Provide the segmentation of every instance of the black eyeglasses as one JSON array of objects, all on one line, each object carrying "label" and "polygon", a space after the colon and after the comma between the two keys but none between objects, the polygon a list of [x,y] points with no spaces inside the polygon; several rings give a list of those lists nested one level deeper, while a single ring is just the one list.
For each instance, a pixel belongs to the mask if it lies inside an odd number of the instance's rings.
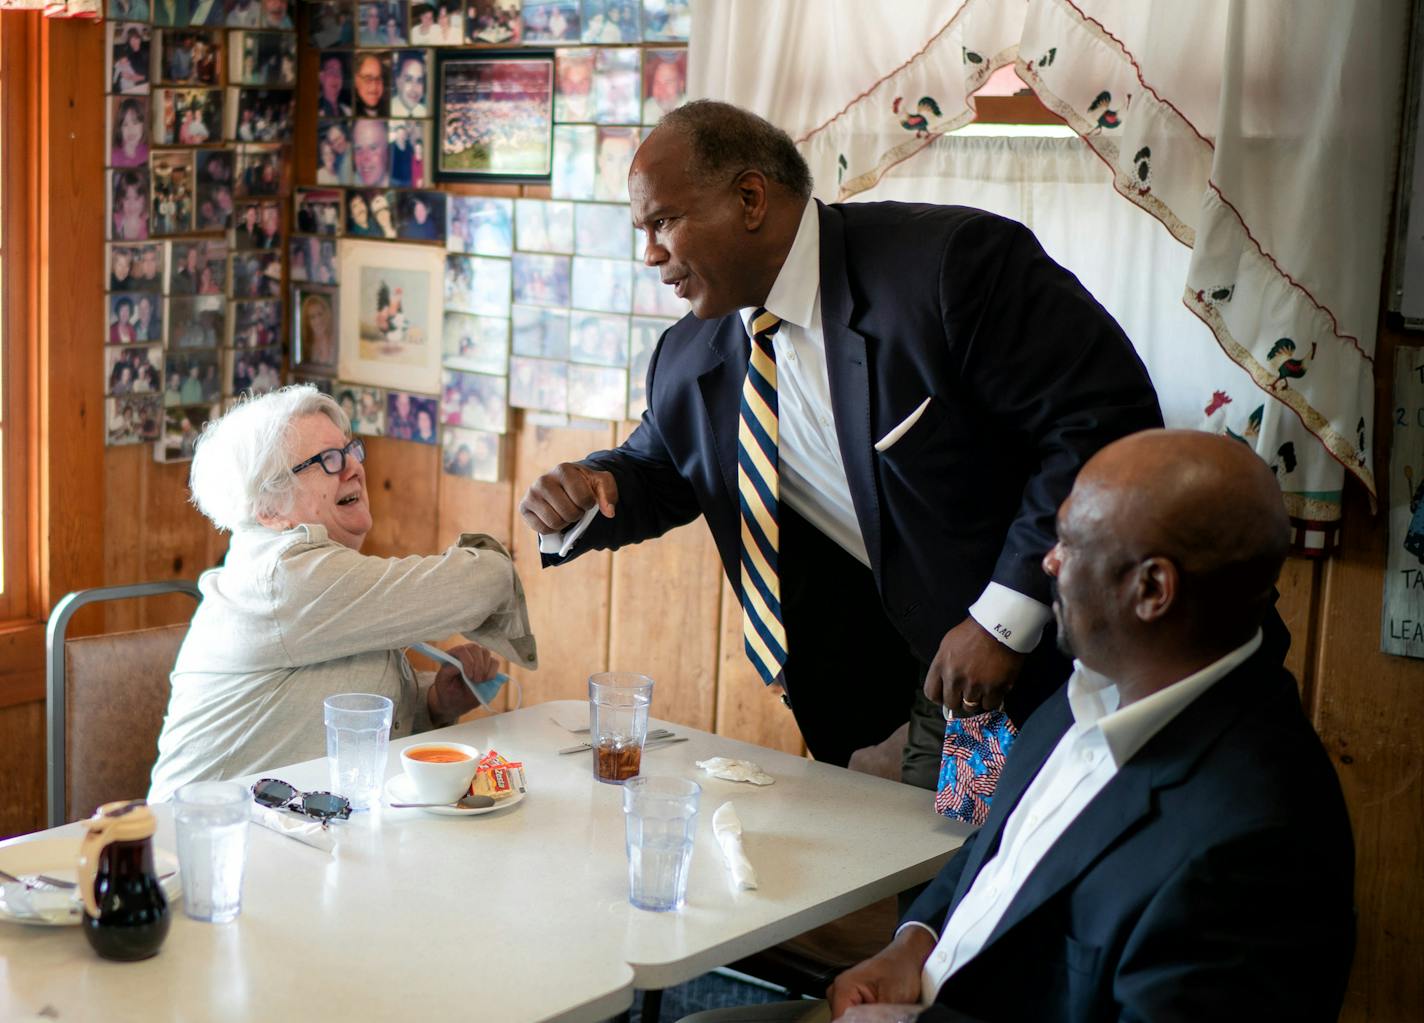
[{"label": "black eyeglasses", "polygon": [[324,791],[302,792],[290,784],[277,779],[263,778],[252,785],[253,799],[262,806],[287,810],[317,819],[325,826],[331,819],[344,820],[350,818],[351,804],[345,797]]},{"label": "black eyeglasses", "polygon": [[345,447],[326,449],[291,468],[291,473],[296,474],[313,465],[319,464],[325,473],[331,475],[338,475],[345,470],[347,455],[350,454],[359,464],[364,462],[365,451],[363,442],[358,438],[353,438]]}]

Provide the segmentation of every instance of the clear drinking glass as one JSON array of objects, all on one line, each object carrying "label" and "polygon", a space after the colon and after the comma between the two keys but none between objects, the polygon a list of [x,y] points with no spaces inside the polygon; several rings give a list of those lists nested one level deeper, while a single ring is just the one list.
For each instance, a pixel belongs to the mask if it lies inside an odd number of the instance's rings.
[{"label": "clear drinking glass", "polygon": [[378,801],[386,773],[388,744],[393,715],[393,703],[389,698],[373,694],[352,693],[330,696],[324,702],[329,780],[332,791],[347,798],[354,810],[367,809]]},{"label": "clear drinking glass", "polygon": [[593,674],[588,680],[590,708],[590,741],[593,747],[593,777],[602,782],[621,784],[640,773],[641,754],[646,736],[653,681],[645,675],[622,672],[607,672]]},{"label": "clear drinking glass", "polygon": [[185,914],[195,919],[212,922],[225,922],[234,919],[240,913],[250,795],[244,786],[234,782],[194,782],[180,787],[174,797],[174,817]]},{"label": "clear drinking glass", "polygon": [[641,776],[627,780],[623,790],[631,904],[654,912],[681,909],[685,902],[701,790],[698,784],[687,779],[657,776]]}]

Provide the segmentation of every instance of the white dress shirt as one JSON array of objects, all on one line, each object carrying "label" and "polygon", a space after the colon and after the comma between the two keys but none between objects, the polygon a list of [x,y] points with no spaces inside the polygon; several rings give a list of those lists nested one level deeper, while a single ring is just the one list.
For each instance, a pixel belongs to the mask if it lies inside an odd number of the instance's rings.
[{"label": "white dress shirt", "polygon": [[[944,982],[982,950],[1020,889],[1061,836],[1131,757],[1187,706],[1256,652],[1263,639],[1259,630],[1251,640],[1201,670],[1119,710],[1120,692],[1114,682],[1076,662],[1066,690],[1073,721],[1005,822],[997,853],[985,862],[961,902],[955,908],[922,970],[921,1004],[931,1005]],[[904,924],[932,930],[919,922]]]},{"label": "white dress shirt", "polygon": [[[821,315],[819,220],[817,203],[808,200],[790,250],[767,297],[765,308],[783,321],[773,339],[777,368],[779,489],[783,501],[862,564],[869,566],[868,552],[857,519],[836,433]],[[1052,611],[1043,603],[998,583],[990,582],[968,613],[996,639],[1020,653],[1033,650]],[[539,536],[540,552],[566,556],[596,512],[596,507],[563,533]],[[739,311],[749,336],[754,307]]]},{"label": "white dress shirt", "polygon": [[[780,494],[789,506],[868,568],[868,554],[855,512],[836,433],[821,315],[819,211],[815,201],[806,203],[796,237],[764,305],[783,321],[774,337],[777,371]],[[1052,612],[1045,604],[1000,584],[991,581],[968,612],[979,624],[1011,649],[1026,653],[1035,647]],[[756,309],[748,308],[740,311],[750,337],[750,321]]]},{"label": "white dress shirt", "polygon": [[[815,202],[806,203],[797,235],[766,300],[766,309],[781,318],[781,325],[773,337],[776,361],[778,420],[778,475],[781,500],[868,568],[869,556],[857,520],[835,430],[821,316],[819,285],[819,220]],[[740,313],[749,337],[754,308],[744,308]]]}]

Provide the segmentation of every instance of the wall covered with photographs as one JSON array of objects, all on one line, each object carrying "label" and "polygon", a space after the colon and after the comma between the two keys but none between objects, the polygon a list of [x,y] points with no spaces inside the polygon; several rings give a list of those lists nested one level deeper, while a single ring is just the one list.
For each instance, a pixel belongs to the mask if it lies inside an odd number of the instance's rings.
[{"label": "wall covered with photographs", "polygon": [[[293,4],[293,30],[219,26],[217,73],[226,120],[231,89],[282,92],[284,85],[233,85],[230,55],[238,32],[295,35],[297,80],[288,144],[277,161],[243,176],[245,149],[283,144],[225,137],[202,143],[148,144],[162,153],[191,154],[201,190],[188,233],[105,240],[108,304],[115,295],[147,295],[149,306],[121,314],[168,329],[126,330],[105,305],[105,340],[91,350],[140,351],[126,375],[147,383],[110,396],[113,445],[105,456],[103,570],[89,585],[196,575],[219,560],[227,542],[188,503],[186,457],[201,418],[240,394],[306,378],[332,390],[367,439],[367,477],[375,524],[363,550],[383,557],[430,553],[468,529],[490,533],[513,553],[540,636],[540,671],[513,668],[528,701],[579,698],[589,672],[621,667],[660,679],[660,717],[789,751],[803,749],[792,718],[765,690],[743,655],[739,613],[708,532],[697,523],[635,548],[586,556],[557,572],[541,572],[536,548],[516,509],[525,487],[550,466],[620,442],[642,410],[646,358],[661,331],[685,310],[639,263],[623,186],[632,148],[661,110],[681,101],[686,58],[686,5],[653,1],[594,4],[473,0],[454,12],[474,42],[446,46],[425,29],[421,5],[342,2]],[[535,133],[520,123],[481,125],[479,82],[502,81],[509,60],[544,64],[541,101],[552,91],[552,118]],[[172,443],[150,456],[166,405],[137,359],[169,358],[178,375],[174,409],[195,409],[193,420],[170,414]],[[186,619],[191,606],[158,598],[153,605],[97,610],[110,630]],[[230,150],[233,162],[230,227],[203,230],[230,202],[209,181],[209,154]],[[150,89],[176,88],[152,69],[152,48],[165,29],[212,32],[214,27],[154,24],[152,10],[135,0],[129,16],[148,30]],[[152,159],[123,153],[140,171],[138,188],[154,190]],[[99,168],[95,145],[95,195],[131,166]],[[102,55],[107,21],[75,46]],[[442,101],[439,76],[454,64],[454,109]],[[518,176],[535,159],[548,162],[548,182]],[[251,195],[269,179],[290,194]],[[678,629],[647,628],[674,610]]]},{"label": "wall covered with photographs", "polygon": [[[687,0],[324,0],[297,4],[282,0],[108,0],[108,263],[106,379],[108,444],[152,442],[159,461],[186,460],[203,423],[242,393],[260,394],[287,381],[310,381],[340,399],[358,433],[441,446],[444,471],[481,481],[504,478],[511,409],[524,410],[522,423],[549,426],[637,419],[647,362],[658,336],[687,309],[641,262],[627,207],[626,174],[633,152],[652,123],[683,100],[686,76]],[[293,134],[297,122],[313,126],[314,171],[294,176]],[[298,66],[315,68],[315,89],[297,83]],[[296,96],[312,97],[314,111],[296,111]]]},{"label": "wall covered with photographs", "polygon": [[158,461],[187,460],[203,424],[236,394],[268,391],[282,383],[284,306],[283,217],[291,182],[291,153],[298,51],[290,0],[108,0],[106,34],[107,291],[105,352],[106,442],[111,445],[152,442]]},{"label": "wall covered with photographs", "polygon": [[291,367],[312,379],[330,373],[330,336],[339,338],[334,391],[360,433],[441,446],[444,472],[490,482],[504,477],[512,409],[525,410],[521,423],[549,426],[636,418],[643,409],[643,380],[652,345],[685,308],[640,261],[627,207],[626,174],[633,151],[650,124],[684,98],[688,15],[685,0],[566,0],[411,3],[334,1],[310,4],[303,43],[316,51],[315,173],[296,187],[290,266],[296,313]]}]

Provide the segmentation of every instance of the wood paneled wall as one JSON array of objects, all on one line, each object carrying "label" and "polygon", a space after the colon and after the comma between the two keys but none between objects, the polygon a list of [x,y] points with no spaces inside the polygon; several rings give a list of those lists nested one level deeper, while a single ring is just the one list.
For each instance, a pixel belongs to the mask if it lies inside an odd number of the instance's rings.
[{"label": "wood paneled wall", "polygon": [[[1309,643],[1312,668],[1309,710],[1341,779],[1356,839],[1359,938],[1354,971],[1343,1020],[1399,1021],[1424,1019],[1424,661],[1382,654],[1379,648],[1387,544],[1387,515],[1373,513],[1361,487],[1347,488],[1343,550],[1323,566]],[[1393,420],[1392,379],[1396,348],[1424,341],[1418,334],[1407,335],[1382,323],[1375,358],[1375,447],[1377,478],[1387,487]],[[1380,509],[1387,509],[1390,494],[1381,489]]]},{"label": "wood paneled wall", "polygon": [[[639,549],[587,556],[562,570],[540,571],[531,535],[517,521],[514,505],[531,479],[554,463],[609,445],[627,433],[627,424],[592,430],[525,427],[517,413],[506,451],[509,481],[489,485],[443,476],[436,449],[373,439],[368,464],[375,525],[367,550],[385,554],[436,551],[462,530],[486,531],[510,545],[525,582],[541,649],[541,671],[521,674],[526,701],[582,697],[589,672],[615,667],[649,672],[658,682],[654,711],[660,716],[773,747],[798,751],[801,742],[788,713],[758,685],[741,652],[738,613],[704,526],[693,524]],[[41,87],[47,112],[40,148],[50,202],[42,213],[39,354],[42,562],[47,607],[70,588],[195,575],[218,559],[226,544],[186,501],[186,466],[155,464],[146,448],[102,448],[102,247],[102,26],[48,21],[43,29]],[[1353,486],[1348,490],[1343,551],[1326,564],[1291,561],[1281,582],[1281,611],[1294,637],[1289,663],[1344,785],[1356,834],[1360,942],[1344,1019],[1390,1023],[1424,1016],[1424,663],[1379,654],[1378,635],[1386,543],[1385,521]],[[42,822],[43,718],[34,625],[0,638],[0,835],[33,830]],[[80,616],[80,629],[119,629],[176,620],[190,609],[175,598]],[[1390,367],[1395,346],[1421,340],[1382,328],[1377,363],[1377,464],[1388,465]]]}]

